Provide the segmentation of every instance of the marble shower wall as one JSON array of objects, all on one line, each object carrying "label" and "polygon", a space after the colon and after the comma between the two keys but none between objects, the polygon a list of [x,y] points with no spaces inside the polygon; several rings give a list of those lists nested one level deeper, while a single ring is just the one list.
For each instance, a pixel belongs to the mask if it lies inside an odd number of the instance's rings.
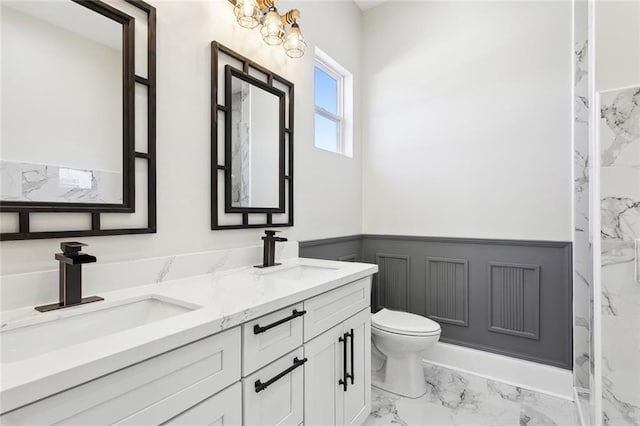
[{"label": "marble shower wall", "polygon": [[[248,207],[251,205],[250,194],[250,154],[251,138],[249,122],[250,122],[250,88],[248,84],[244,83],[239,83],[232,95],[231,132],[232,136],[231,153],[232,172],[231,191],[231,200],[234,206],[239,207]],[[234,83],[240,80],[234,79]]]},{"label": "marble shower wall", "polygon": [[593,370],[592,354],[593,312],[593,288],[592,284],[593,264],[593,255],[590,232],[589,208],[590,204],[589,117],[588,56],[588,3],[584,1],[574,1],[574,124],[574,239],[573,243],[574,275],[573,279],[574,313],[574,386],[583,390],[588,394],[591,389]]},{"label": "marble shower wall", "polygon": [[602,328],[602,371],[603,425],[640,425],[640,283],[635,274],[637,266],[635,246],[640,236],[640,87],[601,93],[601,118],[599,135],[600,159],[601,236]]}]

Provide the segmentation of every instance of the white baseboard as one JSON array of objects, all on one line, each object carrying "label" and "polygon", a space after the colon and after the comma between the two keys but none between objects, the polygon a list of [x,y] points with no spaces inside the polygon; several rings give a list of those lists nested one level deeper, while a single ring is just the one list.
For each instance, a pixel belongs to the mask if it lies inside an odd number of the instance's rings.
[{"label": "white baseboard", "polygon": [[572,401],[574,400],[573,376],[572,371],[537,363],[456,345],[438,342],[426,352],[423,358],[424,362],[497,381]]}]

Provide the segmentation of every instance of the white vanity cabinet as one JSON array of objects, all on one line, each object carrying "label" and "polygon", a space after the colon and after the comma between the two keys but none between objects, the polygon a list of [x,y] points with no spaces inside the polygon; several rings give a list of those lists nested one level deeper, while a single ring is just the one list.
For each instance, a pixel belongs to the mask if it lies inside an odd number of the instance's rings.
[{"label": "white vanity cabinet", "polygon": [[[371,406],[370,397],[370,347],[371,343],[370,318],[370,278],[367,278],[309,300],[304,305],[311,317],[305,319],[305,330],[310,329],[310,340],[305,342],[305,355],[308,359],[305,368],[304,396],[305,400],[305,425],[358,425],[363,423],[369,414]],[[324,332],[324,327],[332,327]]]},{"label": "white vanity cabinet", "polygon": [[242,401],[241,384],[238,382],[232,386],[205,400],[193,407],[164,423],[162,425],[177,426],[202,425],[217,425],[221,426],[228,425],[230,426],[242,424]]},{"label": "white vanity cabinet", "polygon": [[243,380],[242,378],[244,407],[243,417],[245,425],[289,425],[296,426],[303,422],[304,413],[303,400],[303,366],[306,361],[303,349],[303,324],[305,312],[301,303],[288,307],[243,324]]},{"label": "white vanity cabinet", "polygon": [[184,425],[209,424],[232,425],[347,425],[363,423],[370,411],[370,275],[303,300],[292,298],[294,304],[108,374],[3,414],[0,418],[1,425],[50,424]]},{"label": "white vanity cabinet", "polygon": [[[241,332],[239,327],[235,327],[165,353],[25,406],[2,415],[0,421],[1,425],[31,425],[66,424],[84,425],[113,424],[150,425],[164,423],[240,380],[241,373],[240,362]],[[227,401],[224,410],[241,412],[241,398],[237,398],[232,404]],[[219,418],[214,416],[211,422]]]},{"label": "white vanity cabinet", "polygon": [[[370,410],[370,276],[306,300],[300,304],[286,308],[243,325],[243,383],[244,425],[298,425],[303,422],[308,426],[323,425],[355,425],[363,423]],[[252,373],[257,366],[267,365]],[[293,350],[279,358],[282,352]]]}]

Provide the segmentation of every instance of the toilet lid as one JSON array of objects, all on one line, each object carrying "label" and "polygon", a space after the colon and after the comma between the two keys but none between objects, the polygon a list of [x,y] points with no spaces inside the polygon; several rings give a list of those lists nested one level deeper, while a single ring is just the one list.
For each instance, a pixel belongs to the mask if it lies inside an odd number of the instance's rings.
[{"label": "toilet lid", "polygon": [[372,316],[372,327],[392,333],[410,335],[432,335],[440,332],[440,326],[437,322],[422,316],[405,312],[383,309]]}]

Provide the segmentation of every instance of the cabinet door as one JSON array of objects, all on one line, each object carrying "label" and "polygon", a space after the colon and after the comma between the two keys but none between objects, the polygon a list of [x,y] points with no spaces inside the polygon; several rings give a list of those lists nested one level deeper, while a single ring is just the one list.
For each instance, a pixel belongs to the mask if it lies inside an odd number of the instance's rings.
[{"label": "cabinet door", "polygon": [[207,399],[163,424],[172,426],[187,425],[207,425],[232,426],[241,425],[242,421],[242,402],[241,385],[239,382],[225,390]]},{"label": "cabinet door", "polygon": [[343,388],[337,382],[342,376],[342,344],[339,340],[343,333],[343,328],[340,324],[313,339],[305,344],[305,356],[309,359],[304,367],[305,379],[305,415],[304,422],[308,425],[332,425],[341,423],[341,411],[338,407],[338,403],[342,401]]},{"label": "cabinet door", "polygon": [[241,336],[240,326],[170,351],[41,400],[3,415],[0,421],[1,425],[50,424],[59,423],[81,425],[113,424],[119,422],[134,424],[156,424],[173,417],[240,379],[240,358]]},{"label": "cabinet door", "polygon": [[356,315],[346,320],[343,324],[343,333],[349,333],[348,344],[347,370],[353,377],[353,383],[349,378],[347,391],[342,393],[344,400],[342,407],[342,424],[349,425],[359,425],[363,423],[370,413],[371,405],[371,382],[370,378],[371,368],[371,333],[370,328],[371,314],[367,308]]},{"label": "cabinet door", "polygon": [[341,323],[347,318],[370,306],[371,275],[369,276],[304,301],[304,308],[307,312],[304,321],[304,341],[306,342],[317,336],[327,330]]},{"label": "cabinet door", "polygon": [[[243,324],[243,376],[247,376],[262,367],[302,345],[303,337],[303,311],[302,302]],[[291,318],[278,326],[272,327],[276,323],[281,322],[287,318]]]},{"label": "cabinet door", "polygon": [[249,425],[287,425],[296,426],[303,421],[304,410],[303,403],[304,379],[303,375],[304,361],[303,348],[301,347],[243,379],[244,413],[244,424]]}]

